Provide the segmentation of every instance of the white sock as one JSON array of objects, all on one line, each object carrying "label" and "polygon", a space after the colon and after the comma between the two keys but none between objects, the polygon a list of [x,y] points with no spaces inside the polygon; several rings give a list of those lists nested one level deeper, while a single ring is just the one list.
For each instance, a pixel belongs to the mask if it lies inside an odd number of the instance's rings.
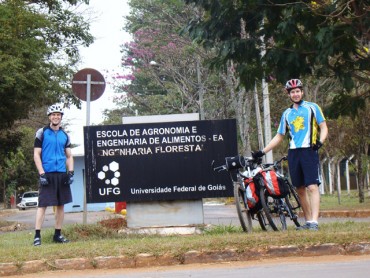
[{"label": "white sock", "polygon": [[309,221],[305,221],[308,223],[314,224],[318,224],[318,222],[313,220]]}]

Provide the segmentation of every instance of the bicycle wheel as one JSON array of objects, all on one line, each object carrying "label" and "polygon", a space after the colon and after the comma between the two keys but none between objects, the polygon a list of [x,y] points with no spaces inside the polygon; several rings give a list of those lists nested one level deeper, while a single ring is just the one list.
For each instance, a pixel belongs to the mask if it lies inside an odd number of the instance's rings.
[{"label": "bicycle wheel", "polygon": [[299,199],[298,195],[295,189],[290,183],[289,181],[285,181],[288,183],[290,189],[290,193],[286,196],[285,201],[288,207],[292,214],[292,220],[297,227],[299,227],[305,223],[305,220],[302,208]]},{"label": "bicycle wheel", "polygon": [[239,183],[235,182],[234,185],[234,195],[237,212],[240,222],[241,225],[244,232],[251,232],[252,230],[252,219],[251,214],[245,202],[244,195],[245,193],[241,188]]},{"label": "bicycle wheel", "polygon": [[280,206],[282,205],[279,199],[274,199],[268,196],[264,187],[260,187],[260,200],[267,219],[271,227],[274,231],[278,231],[287,230],[286,219],[284,212],[284,209]]}]

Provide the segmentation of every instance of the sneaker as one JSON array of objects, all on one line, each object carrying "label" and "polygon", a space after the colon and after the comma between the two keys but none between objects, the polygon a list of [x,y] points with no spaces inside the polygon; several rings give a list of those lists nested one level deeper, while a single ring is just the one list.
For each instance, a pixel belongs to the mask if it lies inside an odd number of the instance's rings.
[{"label": "sneaker", "polygon": [[295,230],[308,230],[309,228],[310,223],[306,222],[305,224],[295,228],[297,229]]},{"label": "sneaker", "polygon": [[318,223],[310,223],[309,228],[308,230],[317,231],[319,230],[318,225]]},{"label": "sneaker", "polygon": [[318,224],[316,223],[306,222],[305,224],[301,226],[296,228],[296,230],[307,230],[318,231]]},{"label": "sneaker", "polygon": [[65,238],[65,237],[61,235],[57,236],[54,235],[53,240],[54,242],[59,243],[69,243],[69,240]]},{"label": "sneaker", "polygon": [[41,244],[41,238],[37,237],[35,238],[34,239],[33,245],[36,246],[40,246]]}]

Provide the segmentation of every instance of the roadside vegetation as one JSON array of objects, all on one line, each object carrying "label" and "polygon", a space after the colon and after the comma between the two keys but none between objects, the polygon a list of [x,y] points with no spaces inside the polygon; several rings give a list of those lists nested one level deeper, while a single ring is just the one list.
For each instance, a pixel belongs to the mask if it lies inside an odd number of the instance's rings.
[{"label": "roadside vegetation", "polygon": [[[101,219],[97,224],[83,225],[79,224],[67,225],[63,228],[63,233],[71,240],[71,244],[59,245],[52,242],[53,229],[44,229],[42,233],[42,246],[37,248],[32,245],[33,235],[33,230],[16,231],[0,234],[0,262],[23,262],[33,260],[41,260],[52,261],[56,259],[73,258],[93,258],[99,256],[119,256],[123,255],[131,257],[141,253],[148,253],[156,255],[162,255],[183,256],[187,251],[195,250],[204,252],[230,249],[234,249],[240,252],[244,252],[251,248],[267,248],[273,246],[295,245],[301,247],[312,245],[328,243],[344,244],[351,243],[370,242],[370,220],[361,222],[351,220],[338,222],[334,220],[329,223],[321,223],[319,232],[297,231],[291,225],[286,232],[266,232],[261,230],[256,222],[252,233],[245,234],[239,226],[225,225],[199,227],[202,233],[195,235],[180,236],[176,235],[169,236],[151,235],[129,235],[123,232],[118,234],[118,230],[124,230],[126,226],[125,220],[120,216],[114,214],[106,219]],[[358,203],[357,196],[342,193],[340,205],[337,195],[323,195],[321,201],[322,210],[370,210],[370,196],[365,197],[365,203]],[[0,220],[0,227],[11,224]]]},{"label": "roadside vegetation", "polygon": [[99,224],[85,225],[67,225],[64,230],[64,234],[70,239],[71,243],[63,245],[52,243],[53,229],[47,229],[43,231],[42,246],[36,247],[32,246],[33,232],[24,231],[0,234],[0,262],[23,262],[33,260],[44,260],[51,261],[56,259],[77,258],[87,258],[91,259],[98,256],[126,256],[131,257],[141,253],[147,253],[157,255],[183,256],[188,251],[195,250],[204,252],[230,249],[234,249],[238,252],[244,252],[251,248],[267,248],[271,246],[279,246],[296,245],[300,247],[319,244],[330,243],[344,244],[366,242],[370,242],[370,222],[358,222],[348,221],[346,222],[334,222],[320,225],[320,231],[316,232],[304,231],[296,231],[292,225],[286,232],[265,232],[256,227],[253,232],[248,234],[242,232],[241,228],[233,226],[216,226],[209,228],[204,228],[204,233],[197,235],[178,236],[142,235],[129,235],[105,228]]},{"label": "roadside vegetation", "polygon": [[329,194],[325,194],[321,196],[321,200],[320,205],[321,210],[370,210],[370,197],[369,193],[367,193],[363,203],[358,202],[359,197],[358,195],[358,191],[352,190],[349,194],[343,190],[338,198],[337,192],[331,195]]}]

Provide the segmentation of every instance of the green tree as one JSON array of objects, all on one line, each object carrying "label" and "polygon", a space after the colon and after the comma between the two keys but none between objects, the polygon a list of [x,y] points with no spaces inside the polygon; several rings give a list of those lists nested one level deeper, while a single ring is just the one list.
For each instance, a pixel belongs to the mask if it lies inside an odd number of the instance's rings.
[{"label": "green tree", "polygon": [[35,1],[5,0],[0,2],[0,119],[0,131],[11,126],[16,120],[27,118],[28,112],[34,108],[60,100],[67,103],[71,102],[78,103],[77,99],[71,94],[70,81],[79,58],[77,46],[82,45],[88,46],[93,40],[92,36],[88,33],[89,27],[82,17],[74,14],[63,6],[63,2],[70,2],[75,4],[82,1]]},{"label": "green tree", "polygon": [[[187,0],[185,2],[201,6],[205,11],[204,15],[195,17],[188,25],[186,29],[194,40],[209,48],[221,44],[218,55],[214,62],[219,65],[225,65],[229,59],[239,64],[237,70],[246,88],[254,86],[254,81],[268,76],[272,76],[282,83],[293,77],[301,77],[309,75],[335,77],[339,79],[348,93],[355,86],[355,82],[365,82],[369,87],[370,81],[369,29],[370,21],[368,1],[347,1],[343,0],[335,1],[257,1]],[[370,95],[367,89],[361,99],[362,106],[365,98]],[[241,29],[240,20],[246,21],[245,30]],[[239,35],[245,31],[247,35],[244,39]],[[345,91],[341,90],[336,93],[343,96]]]},{"label": "green tree", "polygon": [[[93,38],[89,32],[89,25],[82,16],[73,12],[71,7],[80,3],[88,3],[87,0],[33,0],[28,1],[16,0],[1,0],[0,5],[0,139],[0,162],[1,194],[5,194],[7,183],[16,180],[19,186],[36,186],[34,172],[32,175],[33,159],[32,145],[34,132],[27,131],[20,127],[22,119],[27,119],[33,112],[54,102],[60,101],[68,105],[72,103],[79,105],[78,99],[72,95],[70,82],[79,60],[78,46],[88,46],[93,42]],[[27,162],[26,167],[20,167],[22,162],[19,158],[22,153]],[[18,169],[14,173],[13,169]],[[29,141],[25,142],[26,137]]]},{"label": "green tree", "polygon": [[133,37],[133,41],[122,46],[124,75],[114,76],[117,86],[117,91],[124,92],[128,94],[119,100],[123,111],[132,115],[137,111],[140,115],[153,114],[199,112],[207,118],[221,117],[225,110],[220,104],[218,97],[228,99],[223,82],[218,71],[214,72],[206,66],[205,61],[215,54],[211,51],[207,51],[192,43],[188,36],[180,36],[179,31],[189,19],[194,11],[191,7],[186,7],[181,0],[163,1],[151,1],[133,0],[129,2],[131,12],[127,19],[125,30],[131,33]]},{"label": "green tree", "polygon": [[3,203],[4,201],[4,208],[6,208],[9,200],[9,193],[11,193],[11,191],[6,189],[8,189],[8,184],[12,186],[12,190],[17,184],[17,179],[16,181],[17,172],[25,163],[25,158],[21,150],[17,148],[17,150],[14,154],[13,152],[9,153],[8,158],[5,159],[2,166],[0,168],[0,175],[2,178],[3,194],[4,198]]}]

